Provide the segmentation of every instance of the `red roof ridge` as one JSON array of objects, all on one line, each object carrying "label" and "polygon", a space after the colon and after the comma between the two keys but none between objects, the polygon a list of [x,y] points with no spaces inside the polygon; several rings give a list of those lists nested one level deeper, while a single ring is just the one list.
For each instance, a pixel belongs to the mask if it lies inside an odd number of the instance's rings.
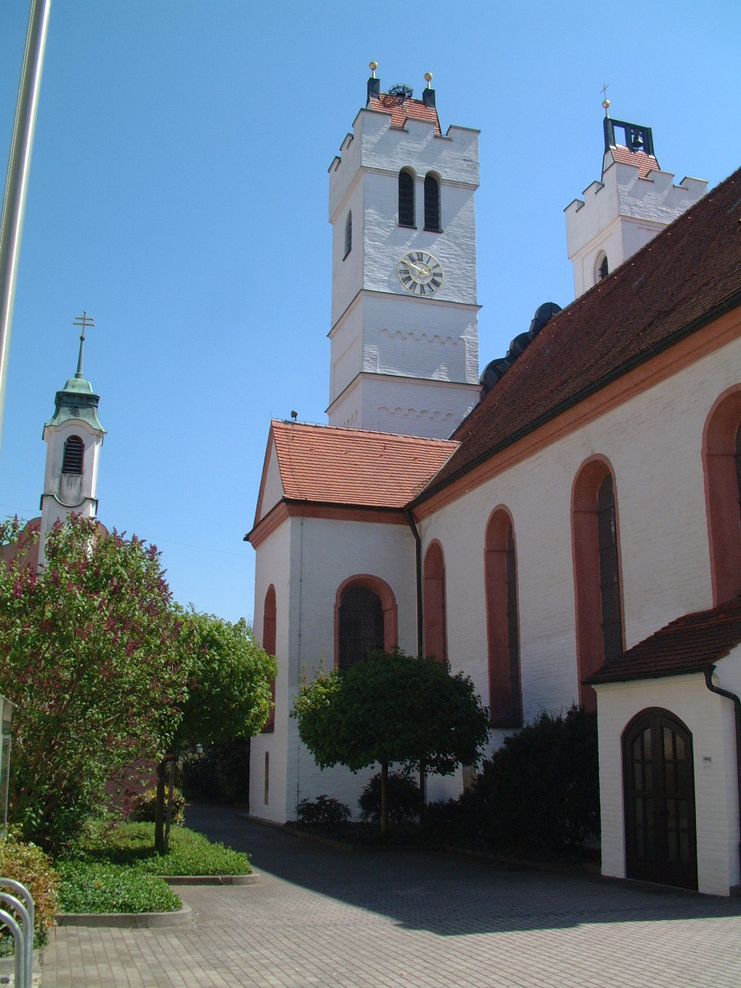
[{"label": "red roof ridge", "polygon": [[432,437],[418,436],[412,434],[387,432],[380,430],[372,430],[338,426],[330,424],[301,422],[282,419],[273,419],[271,424],[291,428],[310,428],[328,432],[345,433],[356,437],[365,435],[370,436],[381,436],[393,439],[434,444],[447,444],[458,447],[459,441],[451,439],[440,439]]},{"label": "red roof ridge", "polygon": [[605,663],[586,683],[602,683],[643,678],[652,678],[704,671],[729,654],[732,649],[741,643],[741,594],[712,608],[681,615],[626,651],[620,659]]}]

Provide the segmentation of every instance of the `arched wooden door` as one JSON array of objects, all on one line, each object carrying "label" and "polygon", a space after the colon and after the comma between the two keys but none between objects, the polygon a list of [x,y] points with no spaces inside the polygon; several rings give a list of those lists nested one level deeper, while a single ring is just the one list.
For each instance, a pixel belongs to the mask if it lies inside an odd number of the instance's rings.
[{"label": "arched wooden door", "polygon": [[697,865],[692,737],[686,726],[669,712],[659,708],[651,708],[640,713],[628,726],[623,735],[623,756],[626,844],[626,877],[693,889],[697,889]]}]

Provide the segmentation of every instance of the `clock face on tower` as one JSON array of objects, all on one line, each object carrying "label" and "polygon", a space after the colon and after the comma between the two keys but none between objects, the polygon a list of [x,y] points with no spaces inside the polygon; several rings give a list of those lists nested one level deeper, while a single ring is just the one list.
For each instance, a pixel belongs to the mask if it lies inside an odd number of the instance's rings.
[{"label": "clock face on tower", "polygon": [[439,289],[443,280],[443,271],[439,261],[433,255],[424,251],[416,250],[405,253],[396,267],[401,284],[408,292],[420,296],[431,296]]}]

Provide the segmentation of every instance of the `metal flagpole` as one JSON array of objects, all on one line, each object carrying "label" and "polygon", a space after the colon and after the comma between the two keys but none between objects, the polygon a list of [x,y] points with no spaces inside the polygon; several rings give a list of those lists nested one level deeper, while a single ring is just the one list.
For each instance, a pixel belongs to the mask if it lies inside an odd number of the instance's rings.
[{"label": "metal flagpole", "polygon": [[1,444],[6,383],[15,288],[24,211],[28,182],[36,115],[40,90],[45,46],[51,4],[51,0],[32,0],[17,102],[0,225],[0,440]]}]

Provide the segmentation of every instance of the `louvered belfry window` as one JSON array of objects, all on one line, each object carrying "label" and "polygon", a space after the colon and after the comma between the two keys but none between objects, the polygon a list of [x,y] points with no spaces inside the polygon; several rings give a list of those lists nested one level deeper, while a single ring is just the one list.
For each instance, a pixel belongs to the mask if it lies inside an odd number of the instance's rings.
[{"label": "louvered belfry window", "polygon": [[399,172],[398,185],[398,199],[399,221],[400,226],[415,227],[414,177],[408,170],[403,170]]},{"label": "louvered belfry window", "polygon": [[425,220],[424,226],[426,230],[435,231],[440,231],[441,227],[440,222],[440,186],[439,181],[432,173],[425,176],[424,187],[424,198]]},{"label": "louvered belfry window", "polygon": [[65,441],[63,458],[62,473],[79,475],[83,473],[84,443],[79,436],[73,435]]}]

